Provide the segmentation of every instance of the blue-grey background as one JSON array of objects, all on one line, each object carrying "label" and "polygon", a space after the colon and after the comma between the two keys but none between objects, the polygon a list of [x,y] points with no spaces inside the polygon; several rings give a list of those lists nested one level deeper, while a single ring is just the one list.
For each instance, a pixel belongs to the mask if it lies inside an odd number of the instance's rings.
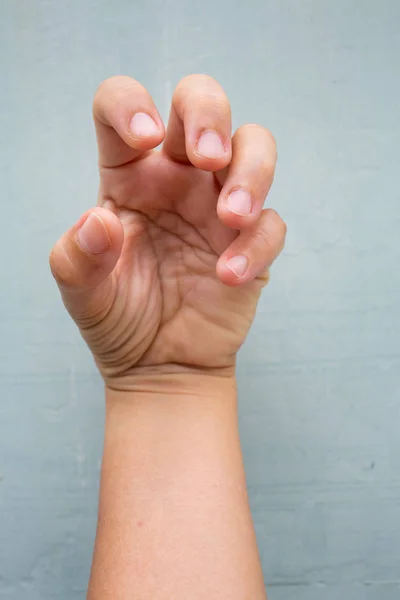
[{"label": "blue-grey background", "polygon": [[241,429],[253,512],[270,600],[398,600],[400,592],[400,221],[399,167],[400,151],[400,3],[396,0],[259,0],[255,1],[114,0],[2,0],[0,6],[0,189],[1,196],[0,383],[0,597],[9,600],[84,599],[94,535],[103,421],[102,386],[86,349],[64,311],[47,267],[47,253],[58,236],[95,202],[97,181],[95,144],[91,119],[91,99],[100,80],[117,73],[131,74],[147,86],[166,117],[173,88],[182,76],[191,72],[208,72],[220,81],[231,98],[235,125],[254,120],[271,128],[279,143],[279,167],[269,203],[279,210],[289,225],[287,249],[275,268],[240,363]]}]

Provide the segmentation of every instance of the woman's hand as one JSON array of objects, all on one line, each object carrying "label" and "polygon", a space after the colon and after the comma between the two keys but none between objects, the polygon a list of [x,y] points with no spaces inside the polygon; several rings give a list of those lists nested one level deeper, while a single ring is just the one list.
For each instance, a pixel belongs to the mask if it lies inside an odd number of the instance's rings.
[{"label": "woman's hand", "polygon": [[[94,101],[94,117],[99,147],[100,183],[98,206],[87,212],[56,244],[51,254],[50,263],[67,308],[92,351],[108,388],[128,390],[134,387],[136,374],[177,372],[191,370],[228,374],[233,371],[236,354],[248,332],[262,287],[268,280],[268,268],[283,248],[286,229],[284,223],[274,210],[262,208],[273,179],[276,157],[275,141],[268,131],[258,125],[243,125],[231,138],[231,118],[228,100],[217,82],[203,75],[193,75],[182,80],[175,90],[169,123],[166,131],[149,93],[137,82],[127,77],[114,77],[101,84]],[[161,151],[152,150],[162,143]]]}]

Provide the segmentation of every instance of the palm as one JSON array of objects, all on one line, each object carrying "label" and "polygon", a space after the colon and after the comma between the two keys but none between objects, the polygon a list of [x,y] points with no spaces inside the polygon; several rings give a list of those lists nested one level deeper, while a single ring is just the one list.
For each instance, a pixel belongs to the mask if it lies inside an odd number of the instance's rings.
[{"label": "palm", "polygon": [[[109,325],[103,324],[107,344],[101,343],[101,354],[105,355],[108,368],[114,364],[129,370],[132,366],[168,363],[188,364],[194,366],[219,367],[230,365],[249,328],[263,281],[259,278],[240,288],[231,288],[222,284],[215,274],[216,260],[236,236],[235,232],[222,224],[216,213],[216,203],[220,188],[214,175],[171,160],[161,152],[153,152],[139,161],[113,169],[103,169],[101,173],[100,203],[117,213],[124,227],[125,239],[122,254],[113,275],[115,281],[113,306],[108,315]],[[117,322],[120,331],[110,337],[108,329],[115,331]]]}]

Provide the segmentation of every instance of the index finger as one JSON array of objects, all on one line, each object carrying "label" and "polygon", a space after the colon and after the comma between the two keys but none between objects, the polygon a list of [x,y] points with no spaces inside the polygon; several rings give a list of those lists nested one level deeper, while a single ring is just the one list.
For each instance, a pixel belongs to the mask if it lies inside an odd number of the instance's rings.
[{"label": "index finger", "polygon": [[165,132],[163,123],[150,94],[140,83],[130,77],[122,76],[116,76],[104,81],[99,87],[95,95],[93,103],[93,116],[95,124],[98,146],[100,167],[117,167],[134,160],[144,153],[160,144],[164,137]]}]

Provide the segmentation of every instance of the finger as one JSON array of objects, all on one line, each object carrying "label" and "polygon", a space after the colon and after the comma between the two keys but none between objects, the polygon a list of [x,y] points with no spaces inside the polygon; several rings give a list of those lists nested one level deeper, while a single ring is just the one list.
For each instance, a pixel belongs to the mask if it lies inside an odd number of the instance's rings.
[{"label": "finger", "polygon": [[252,228],[243,230],[235,240],[221,256],[217,264],[217,274],[223,283],[233,286],[244,284],[263,274],[272,264],[284,247],[286,232],[286,225],[279,215],[273,209],[267,209],[262,212],[260,219]]},{"label": "finger", "polygon": [[133,160],[145,152],[159,145],[163,139],[165,131],[163,123],[155,105],[149,93],[140,83],[129,77],[123,76],[115,76],[103,82],[96,92],[93,104],[93,113],[98,143],[100,165],[104,167],[114,167],[122,165]]},{"label": "finger", "polygon": [[99,317],[106,312],[112,300],[112,280],[110,276],[120,256],[124,235],[122,225],[116,215],[104,208],[97,207],[83,215],[76,225],[67,231],[55,245],[50,255],[50,268],[59,287],[65,304],[72,317],[80,324],[84,321]]},{"label": "finger", "polygon": [[163,149],[171,157],[179,162],[190,163],[201,169],[212,171],[221,169],[228,164],[231,158],[231,114],[229,101],[222,88],[213,78],[203,75],[191,75],[181,80],[174,93],[167,131]]},{"label": "finger", "polygon": [[224,224],[235,229],[241,229],[255,224],[260,216],[266,196],[268,193],[273,181],[277,157],[275,141],[271,133],[266,129],[257,125],[245,125],[238,129],[232,140],[233,149],[231,162],[228,167],[215,175],[222,187],[217,206],[218,216]]}]

